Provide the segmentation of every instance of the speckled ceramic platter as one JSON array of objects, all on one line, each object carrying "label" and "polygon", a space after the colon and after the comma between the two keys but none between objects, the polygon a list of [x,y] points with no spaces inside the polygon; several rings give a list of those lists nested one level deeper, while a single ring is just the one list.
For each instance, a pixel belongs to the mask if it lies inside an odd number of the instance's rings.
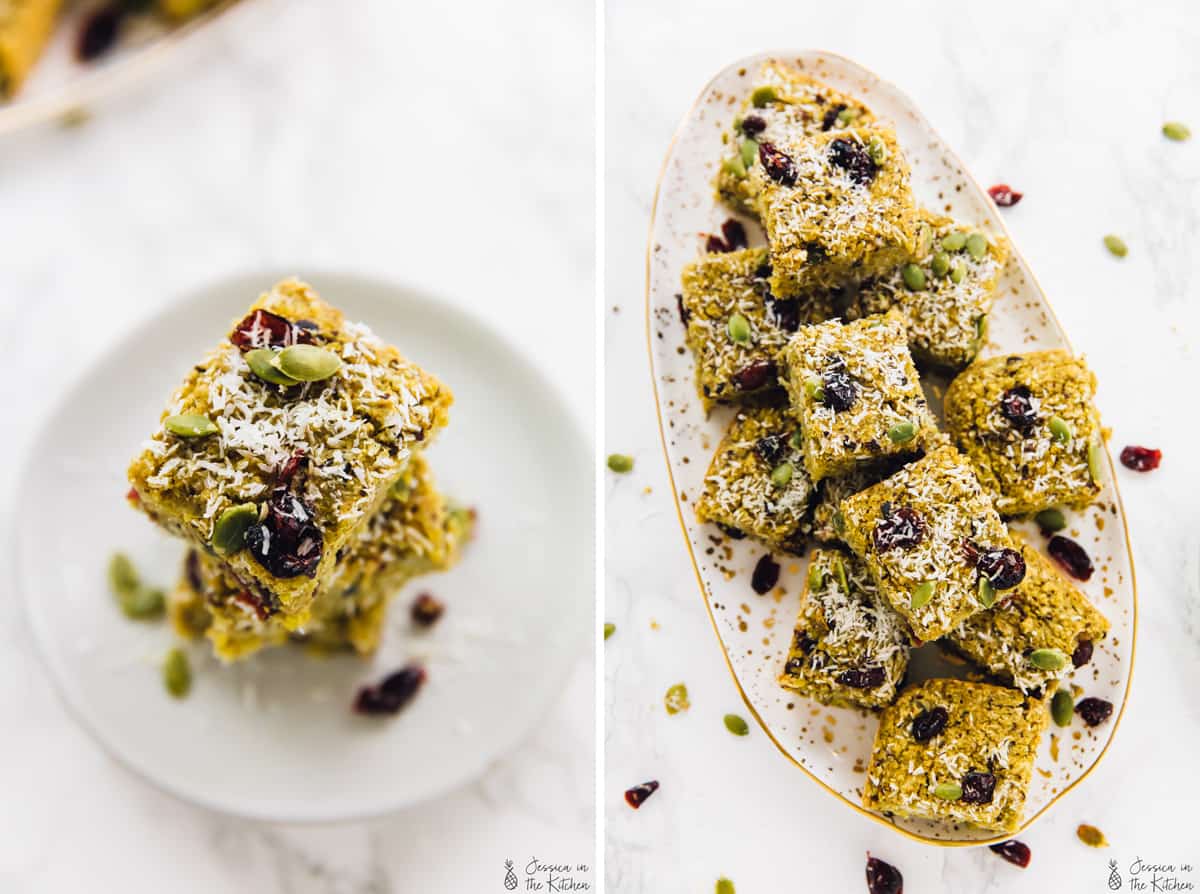
[{"label": "speckled ceramic platter", "polygon": [[18,94],[9,101],[0,101],[0,135],[62,118],[104,97],[120,91],[153,75],[195,33],[235,6],[238,0],[223,0],[209,11],[178,25],[169,26],[152,16],[139,16],[129,21],[116,45],[96,62],[82,63],[76,58],[75,49],[85,17],[100,4],[93,2],[67,3],[48,45]]},{"label": "speckled ceramic platter", "polygon": [[[684,120],[669,151],[660,179],[648,252],[648,334],[660,423],[677,505],[697,576],[726,660],[753,715],[782,753],[837,798],[858,811],[877,720],[865,711],[825,707],[779,687],[776,678],[783,665],[798,608],[806,559],[778,555],[783,571],[776,591],[761,597],[750,588],[751,571],[766,548],[750,540],[731,541],[713,526],[698,524],[692,511],[708,463],[733,411],[720,407],[707,417],[695,394],[693,365],[675,303],[683,267],[701,255],[705,241],[732,213],[714,198],[712,183],[721,150],[721,138],[763,60],[785,58],[839,89],[860,96],[880,118],[894,127],[912,167],[912,185],[920,203],[996,234],[1008,236],[1001,217],[983,189],[904,94],[854,62],[820,51],[752,56],[727,66],[707,85]],[[1117,731],[1127,695],[1134,655],[1136,598],[1131,550],[1110,456],[1099,501],[1084,512],[1068,513],[1068,533],[1088,550],[1097,568],[1090,581],[1077,584],[1112,622],[1110,636],[1097,646],[1093,662],[1075,671],[1067,683],[1115,705],[1112,719],[1092,729],[1076,717],[1067,729],[1051,725],[1042,743],[1023,821],[1029,825],[1085,777],[1098,762]],[[989,342],[982,356],[1047,348],[1071,347],[1039,285],[1015,245],[990,318]],[[880,818],[874,818],[913,838],[941,844],[976,844],[1007,838],[954,824]],[[915,651],[909,679],[965,674],[970,668],[947,662],[933,644]],[[1043,551],[1047,542],[1032,525],[1017,525]],[[765,242],[757,223],[744,219],[753,245]],[[937,404],[941,386],[925,382]]]}]

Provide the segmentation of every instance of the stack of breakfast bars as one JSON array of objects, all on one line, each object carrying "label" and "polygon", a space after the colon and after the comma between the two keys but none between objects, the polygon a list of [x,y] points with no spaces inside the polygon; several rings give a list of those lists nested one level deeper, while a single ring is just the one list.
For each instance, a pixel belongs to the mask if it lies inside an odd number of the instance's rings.
[{"label": "stack of breakfast bars", "polygon": [[[1092,400],[1096,382],[1082,360],[1060,350],[976,360],[1008,250],[1004,240],[917,205],[910,187],[910,169],[894,133],[865,105],[784,62],[765,64],[725,138],[716,184],[719,200],[762,225],[766,247],[750,247],[743,224],[734,219],[683,274],[680,310],[694,358],[698,396],[705,408],[732,405],[732,418],[707,471],[696,514],[734,539],[753,538],[776,550],[798,553],[815,539],[792,643],[779,679],[782,685],[824,703],[883,711],[863,794],[865,806],[888,815],[948,820],[1000,831],[1018,827],[1054,688],[1065,675],[1088,661],[1109,623],[1052,563],[1007,527],[1009,519],[1037,515],[1048,524],[1095,501],[1101,491],[1102,432]],[[932,640],[974,663],[980,682],[943,678],[905,687],[910,649]],[[931,372],[955,377],[945,396],[945,430],[927,404],[921,377]]]},{"label": "stack of breakfast bars", "polygon": [[206,635],[218,657],[234,661],[265,647],[291,642],[368,654],[378,646],[390,598],[413,576],[449,567],[470,534],[472,514],[454,506],[437,490],[423,449],[446,424],[452,395],[446,387],[360,324],[348,321],[305,283],[284,280],[261,297],[208,355],[193,367],[174,394],[160,424],[129,467],[130,503],[189,546],[180,581],[171,597],[171,619],[184,636]]}]

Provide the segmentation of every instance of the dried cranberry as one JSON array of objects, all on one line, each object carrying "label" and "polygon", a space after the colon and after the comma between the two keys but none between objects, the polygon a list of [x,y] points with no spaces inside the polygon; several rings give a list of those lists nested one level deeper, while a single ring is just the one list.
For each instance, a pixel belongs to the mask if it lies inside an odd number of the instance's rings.
[{"label": "dried cranberry", "polygon": [[722,224],[721,228],[724,239],[730,250],[748,247],[748,238],[744,227],[741,222],[733,218],[729,218]]},{"label": "dried cranberry", "polygon": [[759,360],[739,370],[732,376],[735,386],[741,391],[747,392],[759,390],[777,381],[777,369],[774,362],[765,360]]},{"label": "dried cranberry", "polygon": [[268,311],[260,309],[252,312],[239,322],[230,336],[230,341],[244,352],[257,348],[272,347],[284,347],[296,344],[313,343],[313,331],[306,328],[299,327],[283,317]]},{"label": "dried cranberry", "polygon": [[782,458],[787,444],[785,437],[778,434],[770,434],[759,439],[755,445],[755,451],[765,462],[773,466]]},{"label": "dried cranberry", "polygon": [[358,713],[368,715],[394,715],[409,703],[426,680],[426,670],[419,665],[410,664],[384,678],[378,685],[363,686],[358,692],[354,704],[354,710]]},{"label": "dried cranberry", "polygon": [[961,802],[969,804],[988,804],[992,802],[996,781],[994,774],[971,771],[965,774],[961,782],[962,794]]},{"label": "dried cranberry", "polygon": [[1089,727],[1095,727],[1109,718],[1113,710],[1113,705],[1109,701],[1093,697],[1087,697],[1076,704],[1075,710]]},{"label": "dried cranberry", "polygon": [[269,572],[276,577],[289,578],[305,575],[313,578],[322,556],[323,542],[321,531],[312,521],[312,512],[302,499],[285,489],[276,489],[267,504],[266,519],[246,530],[245,541],[252,556]]},{"label": "dried cranberry", "polygon": [[277,478],[277,487],[290,488],[297,473],[307,469],[308,459],[304,448],[297,448],[280,469]]},{"label": "dried cranberry", "polygon": [[1009,589],[1016,586],[1025,578],[1026,564],[1020,552],[1010,548],[994,548],[981,551],[977,561],[977,568],[982,575],[988,579],[995,590]]},{"label": "dried cranberry", "polygon": [[800,312],[799,301],[795,299],[768,299],[767,308],[768,313],[777,327],[787,332],[794,332],[798,330],[800,323]]},{"label": "dried cranberry", "polygon": [[422,592],[411,605],[410,614],[413,622],[419,626],[428,628],[437,622],[445,612],[445,604],[427,592]]},{"label": "dried cranberry", "polygon": [[200,569],[200,561],[198,552],[195,550],[189,550],[185,563],[185,574],[189,587],[197,594],[203,591],[203,580]]},{"label": "dried cranberry", "polygon": [[773,273],[772,265],[768,262],[764,262],[755,270],[754,274],[755,278],[763,280],[769,279]]},{"label": "dried cranberry", "polygon": [[868,889],[868,894],[903,894],[903,877],[897,868],[868,854],[866,869],[866,878]]},{"label": "dried cranberry", "polygon": [[876,176],[878,168],[863,144],[856,140],[836,139],[829,144],[829,159],[832,164],[846,171],[851,181],[859,185],[869,184]]},{"label": "dried cranberry", "polygon": [[630,807],[637,809],[660,787],[660,783],[654,779],[626,790],[624,797]]},{"label": "dried cranberry", "polygon": [[724,253],[732,250],[730,246],[719,236],[715,235],[708,235],[705,245],[705,251],[709,253]]},{"label": "dried cranberry", "polygon": [[731,539],[736,540],[744,539],[746,536],[745,532],[731,526],[719,523],[717,523],[717,527],[727,536]]},{"label": "dried cranberry", "polygon": [[893,511],[886,511],[883,518],[877,523],[873,531],[873,540],[877,552],[885,552],[895,548],[911,550],[923,541],[927,528],[923,518],[917,511],[909,507],[902,507]]},{"label": "dried cranberry", "polygon": [[769,142],[759,143],[759,156],[765,171],[772,180],[785,186],[794,186],[798,178],[798,170],[792,158]]},{"label": "dried cranberry", "polygon": [[915,740],[920,743],[926,743],[944,730],[948,721],[948,710],[944,707],[938,706],[922,712],[915,717],[912,724],[912,733]]},{"label": "dried cranberry", "polygon": [[823,373],[822,382],[824,397],[824,403],[832,408],[836,412],[842,412],[851,409],[857,398],[857,386],[850,377],[844,362],[839,358],[835,358]]},{"label": "dried cranberry", "polygon": [[683,294],[677,293],[675,297],[676,298],[677,310],[681,323],[686,327],[689,321],[690,315],[683,303]]},{"label": "dried cranberry", "polygon": [[766,126],[766,121],[761,117],[757,115],[748,115],[742,122],[741,130],[748,136],[753,137],[765,130]]},{"label": "dried cranberry", "polygon": [[823,132],[829,131],[837,121],[839,115],[848,107],[843,103],[833,105],[827,110],[822,118],[821,128]]},{"label": "dried cranberry", "polygon": [[751,584],[754,591],[760,595],[764,595],[772,590],[778,582],[781,568],[779,564],[775,562],[770,554],[764,554],[757,563],[753,572]]},{"label": "dried cranberry", "polygon": [[1009,207],[1018,203],[1023,197],[1023,193],[1014,190],[1006,184],[998,184],[988,189],[988,193],[998,207]]},{"label": "dried cranberry", "polygon": [[1095,567],[1084,549],[1075,541],[1062,535],[1056,535],[1050,538],[1047,548],[1050,555],[1072,576],[1081,581],[1088,581],[1093,573]]},{"label": "dried cranberry", "polygon": [[1081,667],[1089,663],[1093,657],[1094,645],[1091,639],[1080,639],[1077,644],[1072,654],[1072,663],[1075,668]]},{"label": "dried cranberry", "polygon": [[885,670],[880,666],[869,666],[862,668],[855,668],[843,672],[836,677],[836,683],[858,689],[875,689],[885,682]]},{"label": "dried cranberry", "polygon": [[116,43],[124,16],[124,12],[117,4],[98,9],[86,18],[79,33],[76,48],[76,56],[80,61],[87,62],[94,60],[109,50]]},{"label": "dried cranberry", "polygon": [[810,654],[816,645],[816,641],[805,632],[799,632],[795,634],[794,642],[794,646],[799,649],[802,653],[806,655]]},{"label": "dried cranberry", "polygon": [[1030,847],[1015,839],[988,846],[990,850],[1009,862],[1021,868],[1025,868],[1029,865],[1031,857]]},{"label": "dried cranberry", "polygon": [[234,600],[250,609],[260,621],[265,621],[274,613],[274,609],[266,604],[261,598],[247,589],[243,589],[234,595]]},{"label": "dried cranberry", "polygon": [[1002,395],[1000,402],[1000,412],[1013,426],[1024,434],[1028,434],[1038,421],[1031,390],[1027,386],[1019,385],[1005,391]]},{"label": "dried cranberry", "polygon": [[1127,446],[1121,451],[1120,460],[1125,467],[1133,470],[1144,472],[1159,468],[1162,456],[1161,450],[1136,446]]}]

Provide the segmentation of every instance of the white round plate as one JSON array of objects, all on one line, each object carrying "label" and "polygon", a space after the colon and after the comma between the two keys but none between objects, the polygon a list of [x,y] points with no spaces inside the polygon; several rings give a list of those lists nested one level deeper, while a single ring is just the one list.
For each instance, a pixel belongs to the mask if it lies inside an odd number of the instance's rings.
[{"label": "white round plate", "polygon": [[132,19],[116,45],[101,58],[89,63],[80,62],[76,57],[76,45],[87,11],[96,7],[95,3],[66,4],[48,44],[16,96],[7,101],[0,100],[0,134],[15,131],[54,119],[126,88],[153,75],[184,41],[235,5],[238,0],[224,0],[211,10],[178,25],[168,25],[152,16],[138,16]]},{"label": "white round plate", "polygon": [[[112,551],[126,550],[149,580],[168,586],[176,581],[184,548],[125,504],[127,464],[155,425],[172,389],[258,295],[283,276],[265,273],[225,280],[204,288],[138,328],[98,360],[63,398],[34,443],[17,498],[26,519],[15,539],[15,579],[40,651],[73,715],[121,762],[167,791],[212,809],[275,821],[330,821],[374,815],[414,804],[475,778],[530,733],[590,640],[592,539],[592,454],[563,401],[513,347],[461,311],[405,287],[346,274],[312,275],[310,281],[324,297],[442,379],[456,394],[450,424],[427,452],[440,489],[479,511],[477,534],[451,572],[418,578],[395,601],[384,643],[372,661],[349,656],[316,659],[293,647],[265,652],[242,664],[224,667],[210,657],[205,642],[189,645],[195,679],[190,697],[176,702],[165,693],[158,665],[175,640],[168,624],[127,621],[107,591],[105,569]],[[349,709],[358,685],[377,679],[410,659],[423,660],[429,680],[412,703],[394,718],[362,718]],[[443,620],[427,634],[412,631],[405,610],[414,593],[430,590],[449,606]]]},{"label": "white round plate", "polygon": [[[692,508],[709,461],[733,411],[719,408],[708,419],[695,393],[693,364],[676,306],[682,268],[701,255],[706,234],[716,232],[731,213],[714,199],[712,183],[722,146],[721,139],[762,62],[770,58],[787,59],[845,92],[861,96],[879,117],[894,127],[912,167],[912,186],[920,203],[998,234],[1009,236],[993,202],[905,95],[859,65],[827,52],[801,51],[750,56],[726,67],[707,85],[678,130],[661,174],[648,254],[647,322],[660,425],[680,517],[709,611],[730,668],[751,712],[781,751],[831,793],[861,812],[862,787],[877,721],[866,711],[825,707],[779,687],[776,680],[784,662],[796,617],[807,561],[783,556],[780,586],[772,596],[758,597],[750,587],[751,571],[765,549],[749,540],[729,541],[715,527],[697,524]],[[1043,741],[1025,811],[1026,826],[1092,770],[1115,734],[1126,700],[1134,652],[1136,598],[1132,557],[1110,456],[1104,490],[1094,507],[1069,515],[1068,533],[1086,547],[1097,569],[1089,582],[1078,585],[1112,623],[1111,635],[1097,646],[1092,662],[1074,673],[1067,681],[1115,705],[1112,719],[1092,730],[1076,718],[1069,729],[1052,728]],[[989,322],[990,342],[983,355],[1069,346],[1043,292],[1014,245]],[[916,820],[893,820],[866,814],[914,838],[939,843],[976,844],[1008,837],[948,824]],[[932,645],[915,652],[909,679],[963,674],[965,668],[943,661]],[[766,241],[757,223],[743,218],[753,245]],[[1020,524],[1035,546],[1046,545],[1034,526]]]}]

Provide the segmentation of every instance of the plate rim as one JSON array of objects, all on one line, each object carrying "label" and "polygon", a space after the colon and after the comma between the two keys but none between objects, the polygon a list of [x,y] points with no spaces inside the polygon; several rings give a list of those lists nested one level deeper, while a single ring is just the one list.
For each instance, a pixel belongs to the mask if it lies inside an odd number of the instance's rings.
[{"label": "plate rim", "polygon": [[[325,812],[282,813],[268,802],[249,808],[214,798],[143,770],[100,730],[65,683],[65,675],[51,649],[33,607],[15,528],[8,538],[9,580],[21,606],[17,617],[24,624],[35,653],[67,715],[124,773],[179,801],[215,814],[249,821],[304,826],[367,821],[395,815],[442,798],[478,781],[492,763],[509,758],[538,731],[540,723],[565,691],[568,677],[546,692],[527,727],[502,743],[493,756],[477,759],[471,769],[455,781],[433,787],[414,799],[383,801],[367,809],[344,808]],[[460,323],[492,339],[519,362],[521,373],[538,382],[563,424],[563,430],[581,468],[594,457],[586,434],[561,387],[522,353],[517,342],[484,317],[478,316],[425,285],[394,279],[377,273],[324,267],[304,270],[304,282],[356,281],[370,289],[407,293],[423,304],[434,305]],[[175,293],[155,311],[134,320],[110,349],[93,354],[56,390],[53,404],[35,419],[36,429],[18,462],[19,478],[11,501],[19,503],[37,457],[37,445],[61,403],[84,384],[88,371],[139,333],[162,322],[205,293],[253,278],[270,283],[292,274],[282,274],[283,265],[258,268],[248,267],[222,273]],[[575,655],[596,663],[595,648]],[[581,622],[580,642],[591,644],[583,632]],[[285,268],[303,271],[304,264]],[[574,669],[574,662],[568,668],[568,676]]]},{"label": "plate rim", "polygon": [[[711,607],[684,516],[672,465],[658,384],[653,335],[652,268],[656,228],[663,183],[680,137],[714,84],[734,68],[749,68],[768,59],[813,56],[834,60],[860,70],[903,97],[929,131],[945,147],[949,159],[956,162],[964,177],[984,194],[986,189],[905,91],[866,66],[843,54],[816,48],[794,50],[768,50],[742,56],[720,67],[704,84],[679,121],[668,144],[655,185],[649,221],[645,260],[645,336],[652,390],[662,452],[676,515],[702,600],[727,669],[742,700],[753,719],[778,751],[817,785],[861,815],[911,841],[943,847],[977,847],[1005,841],[1029,828],[1098,767],[1115,740],[1130,697],[1136,658],[1138,622],[1137,578],[1134,551],[1128,525],[1128,519],[1115,474],[1110,475],[1114,497],[1119,509],[1126,551],[1129,559],[1132,606],[1129,665],[1122,699],[1108,739],[1090,765],[1031,816],[1024,817],[1018,829],[986,838],[967,840],[933,838],[904,828],[863,807],[813,774],[778,740],[754,707],[734,669]],[[1012,254],[1020,259],[1049,314],[1051,325],[1072,353],[1077,354],[1047,294],[1017,246],[1002,214],[997,216],[1002,234],[1008,240]],[[1116,471],[1111,452],[1106,439],[1103,443],[1110,470]]]},{"label": "plate rim", "polygon": [[114,61],[111,65],[78,76],[49,90],[47,94],[22,102],[19,90],[16,98],[0,104],[0,136],[15,134],[50,122],[76,108],[83,108],[113,96],[145,79],[159,69],[177,48],[194,34],[233,11],[235,7],[249,4],[253,0],[221,0],[214,7],[185,22],[176,25],[164,34],[135,51],[127,58]]}]

